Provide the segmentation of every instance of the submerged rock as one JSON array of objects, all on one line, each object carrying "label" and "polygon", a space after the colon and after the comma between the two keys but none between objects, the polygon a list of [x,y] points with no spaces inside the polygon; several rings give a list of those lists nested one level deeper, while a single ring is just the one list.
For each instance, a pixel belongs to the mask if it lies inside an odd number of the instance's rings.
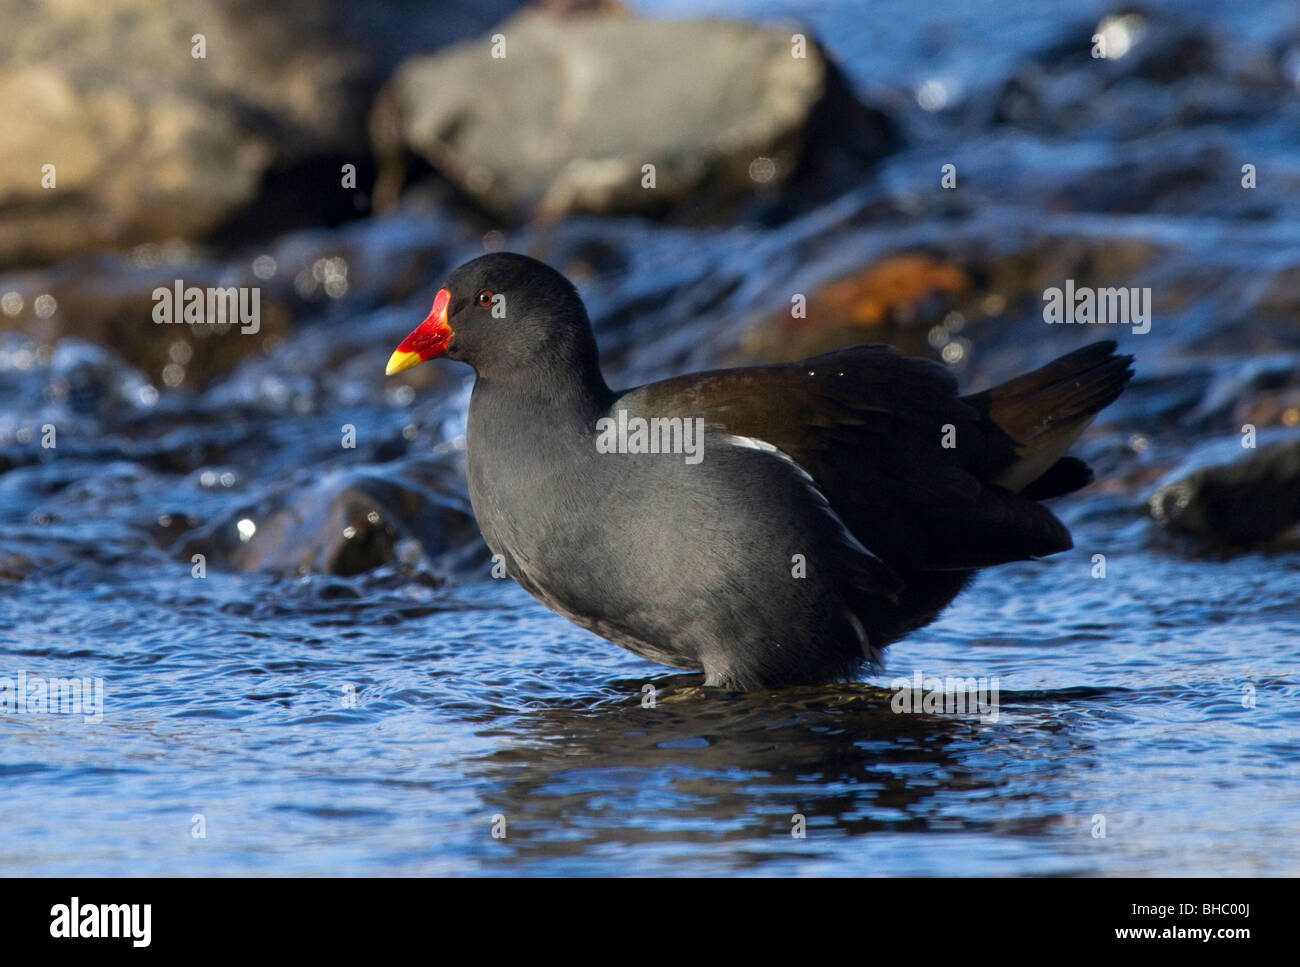
[{"label": "submerged rock", "polygon": [[1167,530],[1216,544],[1242,548],[1266,544],[1300,523],[1300,439],[1291,439],[1256,450],[1243,449],[1239,458],[1211,464],[1192,471],[1175,471],[1176,479],[1159,487],[1149,500],[1150,515]]},{"label": "submerged rock", "polygon": [[858,103],[822,49],[811,38],[799,46],[792,31],[724,21],[653,21],[605,13],[562,16],[528,9],[480,38],[404,64],[380,103],[373,129],[398,138],[497,217],[515,221],[574,212],[668,214],[708,218],[759,194],[769,197],[812,167],[824,176],[832,154],[860,169],[891,149],[894,135],[884,117]]},{"label": "submerged rock", "polygon": [[335,472],[310,485],[287,488],[274,495],[264,507],[240,511],[199,532],[188,536],[180,545],[184,559],[203,553],[209,566],[300,575],[310,574],[355,575],[390,565],[442,574],[467,567],[487,556],[466,498],[459,493],[440,465],[411,464],[401,469],[373,468]]},{"label": "submerged rock", "polygon": [[2,551],[0,555],[0,583],[21,581],[39,568],[41,564],[21,552],[9,551]]}]

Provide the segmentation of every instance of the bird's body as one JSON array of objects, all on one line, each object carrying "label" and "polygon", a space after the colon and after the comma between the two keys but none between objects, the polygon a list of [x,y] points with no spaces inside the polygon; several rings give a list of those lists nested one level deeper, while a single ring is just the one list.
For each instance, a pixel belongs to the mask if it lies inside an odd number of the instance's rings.
[{"label": "bird's body", "polygon": [[[596,423],[612,410],[584,414],[548,410],[531,400],[536,430],[521,437],[513,420],[495,418],[499,408],[524,402],[508,394],[498,397],[475,388],[468,425],[468,468],[471,500],[487,543],[517,582],[554,611],[648,659],[681,668],[705,670],[710,683],[750,688],[766,682],[822,679],[829,664],[837,676],[848,673],[864,656],[868,642],[854,631],[851,611],[861,587],[890,586],[891,576],[847,531],[804,474],[788,460],[707,426],[699,464],[691,465],[679,454],[599,453]],[[651,417],[635,400],[622,397],[611,402],[613,413],[622,407],[631,419]],[[815,563],[800,568],[796,554]]]},{"label": "bird's body", "polygon": [[[652,661],[705,672],[706,684],[749,690],[849,678],[889,643],[932,620],[982,567],[1069,549],[1069,532],[1036,500],[1077,489],[1092,478],[1085,465],[1062,454],[1097,412],[1118,395],[1129,376],[1128,358],[1114,356],[1114,343],[1095,344],[981,395],[960,397],[953,375],[936,363],[899,356],[887,347],[863,346],[791,364],[691,374],[616,394],[605,385],[582,303],[563,276],[524,256],[498,255],[477,259],[452,274],[434,340],[477,369],[467,428],[469,492],[484,539],[522,586],[555,612]],[[653,425],[660,446],[626,445],[614,430]],[[421,355],[418,329],[393,359]],[[504,318],[483,312],[504,292]]]}]

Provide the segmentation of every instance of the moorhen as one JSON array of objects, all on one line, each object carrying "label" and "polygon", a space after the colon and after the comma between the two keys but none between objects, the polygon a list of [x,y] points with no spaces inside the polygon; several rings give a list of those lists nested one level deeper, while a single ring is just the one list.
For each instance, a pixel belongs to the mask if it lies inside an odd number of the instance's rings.
[{"label": "moorhen", "polygon": [[441,355],[468,363],[476,372],[467,425],[468,485],[474,511],[486,542],[518,583],[556,613],[654,662],[704,672],[706,685],[748,691],[844,680],[879,660],[883,647],[933,620],[983,567],[1061,552],[1073,546],[1068,530],[1038,501],[1072,492],[1092,481],[1091,469],[1065,452],[1099,411],[1118,397],[1132,374],[1129,356],[1117,356],[1115,341],[1097,342],[984,392],[962,396],[945,366],[876,345],[858,346],[793,363],[694,373],[616,393],[605,384],[585,307],[568,279],[536,259],[494,252],[454,270],[425,321],[393,352],[388,375]]}]

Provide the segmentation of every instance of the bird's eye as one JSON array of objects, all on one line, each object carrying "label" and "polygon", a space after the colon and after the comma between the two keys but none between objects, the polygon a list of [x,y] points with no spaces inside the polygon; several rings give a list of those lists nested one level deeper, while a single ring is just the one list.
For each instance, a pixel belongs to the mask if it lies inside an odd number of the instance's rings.
[{"label": "bird's eye", "polygon": [[477,297],[477,304],[481,307],[487,307],[492,305],[495,297],[493,292],[488,289],[483,289],[478,292]]}]

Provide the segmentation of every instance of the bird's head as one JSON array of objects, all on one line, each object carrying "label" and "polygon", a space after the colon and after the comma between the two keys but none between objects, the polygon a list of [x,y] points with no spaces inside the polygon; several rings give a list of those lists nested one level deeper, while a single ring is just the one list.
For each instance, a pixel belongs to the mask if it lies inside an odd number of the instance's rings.
[{"label": "bird's head", "polygon": [[507,374],[538,365],[585,368],[596,363],[596,349],[585,309],[573,285],[561,274],[538,260],[514,253],[495,253],[476,258],[455,270],[436,294],[430,314],[397,348],[388,361],[386,372],[389,376],[443,355],[470,364],[478,373]]}]

